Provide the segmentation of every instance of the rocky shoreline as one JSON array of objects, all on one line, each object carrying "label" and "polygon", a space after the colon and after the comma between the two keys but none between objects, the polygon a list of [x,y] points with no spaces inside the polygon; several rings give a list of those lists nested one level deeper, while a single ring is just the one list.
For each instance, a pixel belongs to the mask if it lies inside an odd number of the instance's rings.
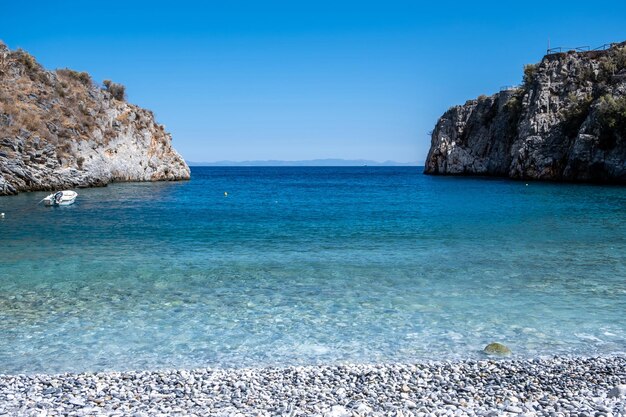
[{"label": "rocky shoreline", "polygon": [[553,357],[549,359],[464,361],[460,362],[432,362],[413,364],[347,365],[225,370],[213,369],[91,373],[52,375],[0,375],[0,416],[48,416],[65,415],[88,416],[156,416],[175,415],[248,416],[309,416],[334,417],[367,416],[567,416],[614,417],[626,415],[626,364],[626,356],[594,358]]}]

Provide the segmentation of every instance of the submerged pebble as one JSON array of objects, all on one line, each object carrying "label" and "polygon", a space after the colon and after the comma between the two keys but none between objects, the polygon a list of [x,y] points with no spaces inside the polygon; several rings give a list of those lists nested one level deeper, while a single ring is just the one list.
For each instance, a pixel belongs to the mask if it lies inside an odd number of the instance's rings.
[{"label": "submerged pebble", "polygon": [[0,375],[0,416],[63,415],[108,416],[113,415],[156,416],[179,415],[240,416],[271,416],[275,415],[331,417],[390,416],[414,417],[421,416],[600,416],[626,416],[626,404],[623,399],[626,389],[626,357],[572,358],[556,357],[549,359],[446,362],[433,362],[414,364],[303,366],[282,368],[169,370],[48,375]]},{"label": "submerged pebble", "polygon": [[503,344],[495,342],[489,344],[484,348],[483,352],[487,354],[493,355],[497,355],[506,356],[511,354],[512,353],[510,349],[506,346]]}]

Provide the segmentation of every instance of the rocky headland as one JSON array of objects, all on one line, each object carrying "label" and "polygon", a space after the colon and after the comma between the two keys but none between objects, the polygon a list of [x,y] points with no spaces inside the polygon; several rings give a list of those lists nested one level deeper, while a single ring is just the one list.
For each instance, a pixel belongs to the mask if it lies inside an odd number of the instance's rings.
[{"label": "rocky headland", "polygon": [[170,134],[166,132],[164,126],[157,123],[152,112],[126,102],[124,86],[107,80],[100,86],[96,85],[87,73],[64,69],[53,71],[45,70],[31,55],[21,50],[11,51],[0,41],[0,195],[16,194],[21,191],[50,190],[79,187],[102,186],[114,181],[153,181],[190,179],[190,170],[184,160],[172,147]]},{"label": "rocky headland", "polygon": [[425,174],[499,176],[519,179],[626,184],[626,41],[606,49],[580,52],[574,51],[547,54],[537,65],[527,65],[524,69],[523,83],[518,87],[506,89],[492,96],[483,96],[451,108],[439,119],[433,132],[431,146],[425,165]]}]

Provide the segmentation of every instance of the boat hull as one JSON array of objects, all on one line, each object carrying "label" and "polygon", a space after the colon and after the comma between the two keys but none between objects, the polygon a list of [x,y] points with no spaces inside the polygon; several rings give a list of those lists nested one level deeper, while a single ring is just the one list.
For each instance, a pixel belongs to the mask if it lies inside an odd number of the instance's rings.
[{"label": "boat hull", "polygon": [[74,191],[68,190],[60,191],[56,193],[51,194],[44,198],[43,201],[44,205],[49,206],[66,206],[70,205],[74,203],[78,194]]}]

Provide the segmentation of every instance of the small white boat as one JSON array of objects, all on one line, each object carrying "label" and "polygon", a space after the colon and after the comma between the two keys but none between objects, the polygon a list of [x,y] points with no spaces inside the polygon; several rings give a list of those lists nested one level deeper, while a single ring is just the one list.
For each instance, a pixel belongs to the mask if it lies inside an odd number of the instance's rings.
[{"label": "small white boat", "polygon": [[55,193],[49,195],[42,200],[46,206],[65,206],[73,204],[75,200],[78,195],[75,191],[67,190],[59,191]]}]

